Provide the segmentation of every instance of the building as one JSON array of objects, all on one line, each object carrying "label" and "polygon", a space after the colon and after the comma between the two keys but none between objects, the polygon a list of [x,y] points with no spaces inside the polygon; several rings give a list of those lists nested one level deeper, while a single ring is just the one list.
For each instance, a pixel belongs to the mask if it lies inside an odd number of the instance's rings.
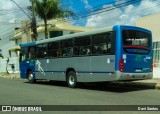
[{"label": "building", "polygon": [[157,70],[153,72],[158,74],[154,74],[157,76],[160,76],[159,73],[160,75],[160,12],[158,13],[144,17],[140,18],[139,19],[135,21],[136,25],[140,27],[146,28],[152,31],[153,45],[153,49],[154,53],[153,58],[153,63],[154,69],[158,69]]},{"label": "building", "polygon": [[136,25],[140,27],[146,28],[152,31],[153,45],[154,55],[154,59],[153,57],[154,61],[158,62],[159,60],[160,62],[160,25],[159,27],[160,23],[160,11],[159,13],[151,15],[144,17],[141,18],[135,21]]},{"label": "building", "polygon": [[[20,49],[19,45],[25,43],[31,42],[35,40],[32,37],[33,33],[31,31],[31,23],[29,20],[25,20],[21,22],[21,26],[20,28],[16,28],[15,31],[14,35],[10,40],[6,39],[1,40],[1,42],[2,48],[1,46],[2,51],[0,51],[6,53],[2,55],[5,55],[3,59],[1,56],[0,61],[0,72],[5,72],[7,71],[11,73],[18,73],[19,71],[19,55]],[[84,27],[78,26],[74,26],[63,20],[48,20],[48,32],[49,38],[52,38],[63,35],[72,34],[76,32],[80,32],[87,31],[95,29],[95,28]],[[41,40],[45,39],[44,30],[44,25],[43,21],[37,24],[37,28],[38,36],[37,40]],[[14,64],[14,72],[12,68],[12,67]]]},{"label": "building", "polygon": [[[47,25],[48,23],[48,32],[49,38],[53,38],[59,36],[70,34],[77,33],[75,32],[80,32],[87,31],[95,29],[95,28],[84,27],[78,26],[74,26],[64,20],[58,20],[52,19],[54,20],[48,20]],[[15,46],[10,48],[9,51],[11,57],[16,56],[18,56],[19,52],[18,50],[20,49],[19,45],[25,43],[31,42],[35,40],[32,38],[32,34],[34,33],[31,32],[30,25],[31,22],[27,20],[26,21],[22,21],[21,24],[21,29],[20,29],[16,31],[15,30],[15,34],[11,40],[14,40],[15,42]],[[37,30],[38,36],[37,40],[41,40],[45,39],[45,36],[44,32],[45,30],[44,26],[44,22],[42,21],[37,24]]]}]

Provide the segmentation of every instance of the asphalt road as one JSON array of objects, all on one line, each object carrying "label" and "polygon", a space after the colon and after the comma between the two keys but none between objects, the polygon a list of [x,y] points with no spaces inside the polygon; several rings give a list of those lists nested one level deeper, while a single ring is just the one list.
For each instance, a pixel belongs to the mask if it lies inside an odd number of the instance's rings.
[{"label": "asphalt road", "polygon": [[0,105],[160,105],[160,90],[150,89],[142,89],[134,88],[115,87],[108,85],[82,84],[81,83],[79,87],[75,89],[69,88],[63,83],[45,82],[39,82],[36,84],[31,84],[26,81],[28,80],[16,79],[12,79],[0,78]]}]

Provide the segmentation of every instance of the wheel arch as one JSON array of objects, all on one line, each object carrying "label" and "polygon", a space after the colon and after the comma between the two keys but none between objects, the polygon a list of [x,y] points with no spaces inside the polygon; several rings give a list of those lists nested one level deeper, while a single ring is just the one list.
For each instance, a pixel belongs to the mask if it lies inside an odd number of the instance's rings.
[{"label": "wheel arch", "polygon": [[67,81],[67,76],[70,71],[74,71],[75,73],[75,69],[73,68],[67,68],[66,71],[65,76],[66,74],[66,79]]},{"label": "wheel arch", "polygon": [[34,72],[31,70],[33,69],[27,69],[26,73],[27,75],[27,79],[28,77],[29,70],[30,71]]}]

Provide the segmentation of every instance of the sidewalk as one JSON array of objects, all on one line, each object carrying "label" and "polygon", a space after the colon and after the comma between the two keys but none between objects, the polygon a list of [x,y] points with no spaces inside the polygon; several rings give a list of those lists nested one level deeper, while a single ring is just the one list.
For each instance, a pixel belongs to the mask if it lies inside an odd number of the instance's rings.
[{"label": "sidewalk", "polygon": [[154,79],[147,80],[135,81],[136,84],[136,82],[139,83],[148,84],[152,85],[153,84],[155,88],[155,89],[159,89],[160,91],[160,78],[152,78]]},{"label": "sidewalk", "polygon": [[119,81],[116,82],[111,83],[114,84],[115,84],[119,86],[128,87],[142,88],[151,89],[159,89],[160,91],[160,78],[154,78],[152,79],[143,80],[133,81],[123,81],[117,82]]},{"label": "sidewalk", "polygon": [[10,74],[4,73],[0,73],[0,77],[13,79],[17,79],[20,78],[20,74],[18,73],[8,73]]},{"label": "sidewalk", "polygon": [[[155,78],[146,80],[130,81],[118,81],[112,82],[110,83],[116,86],[131,87],[139,88],[154,89],[159,89],[160,91],[160,78]],[[13,79],[17,79],[21,77],[20,76],[18,73],[13,73],[9,74],[5,73],[0,73],[0,77]]]}]

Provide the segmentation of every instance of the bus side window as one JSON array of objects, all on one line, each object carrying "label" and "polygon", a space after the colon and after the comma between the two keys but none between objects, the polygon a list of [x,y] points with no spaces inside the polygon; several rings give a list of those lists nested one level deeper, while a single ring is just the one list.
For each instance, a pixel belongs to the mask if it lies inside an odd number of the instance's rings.
[{"label": "bus side window", "polygon": [[48,44],[48,57],[51,58],[57,58],[60,52],[59,51],[59,42],[52,42]]},{"label": "bus side window", "polygon": [[61,50],[60,58],[61,56],[64,57],[72,57],[73,55],[73,39],[69,39],[67,40],[62,40],[60,43],[60,52]]},{"label": "bus side window", "polygon": [[95,35],[92,36],[92,55],[100,55],[107,54],[111,54],[113,50],[112,48],[114,48],[112,47],[116,45],[112,45],[113,43],[112,44],[113,40],[114,42],[113,37],[112,33],[114,32],[108,32],[106,33]]},{"label": "bus side window", "polygon": [[74,46],[74,55],[77,56],[89,56],[91,51],[90,50],[90,36],[84,36],[86,37],[77,38],[75,39]]},{"label": "bus side window", "polygon": [[100,34],[96,35],[93,35],[92,38],[92,55],[96,55],[105,54],[107,53],[107,42],[106,35],[104,34]]},{"label": "bus side window", "polygon": [[27,54],[28,56],[28,47],[22,47],[20,54],[20,61],[26,61],[28,57]]},{"label": "bus side window", "polygon": [[29,50],[29,59],[35,59],[36,55],[34,54],[36,54],[36,50],[35,47],[30,47]]},{"label": "bus side window", "polygon": [[37,58],[42,58],[40,59],[45,58],[48,56],[48,52],[47,54],[48,50],[48,44],[47,43],[45,44],[36,45],[38,46],[36,47],[37,51],[36,54],[37,52]]}]

